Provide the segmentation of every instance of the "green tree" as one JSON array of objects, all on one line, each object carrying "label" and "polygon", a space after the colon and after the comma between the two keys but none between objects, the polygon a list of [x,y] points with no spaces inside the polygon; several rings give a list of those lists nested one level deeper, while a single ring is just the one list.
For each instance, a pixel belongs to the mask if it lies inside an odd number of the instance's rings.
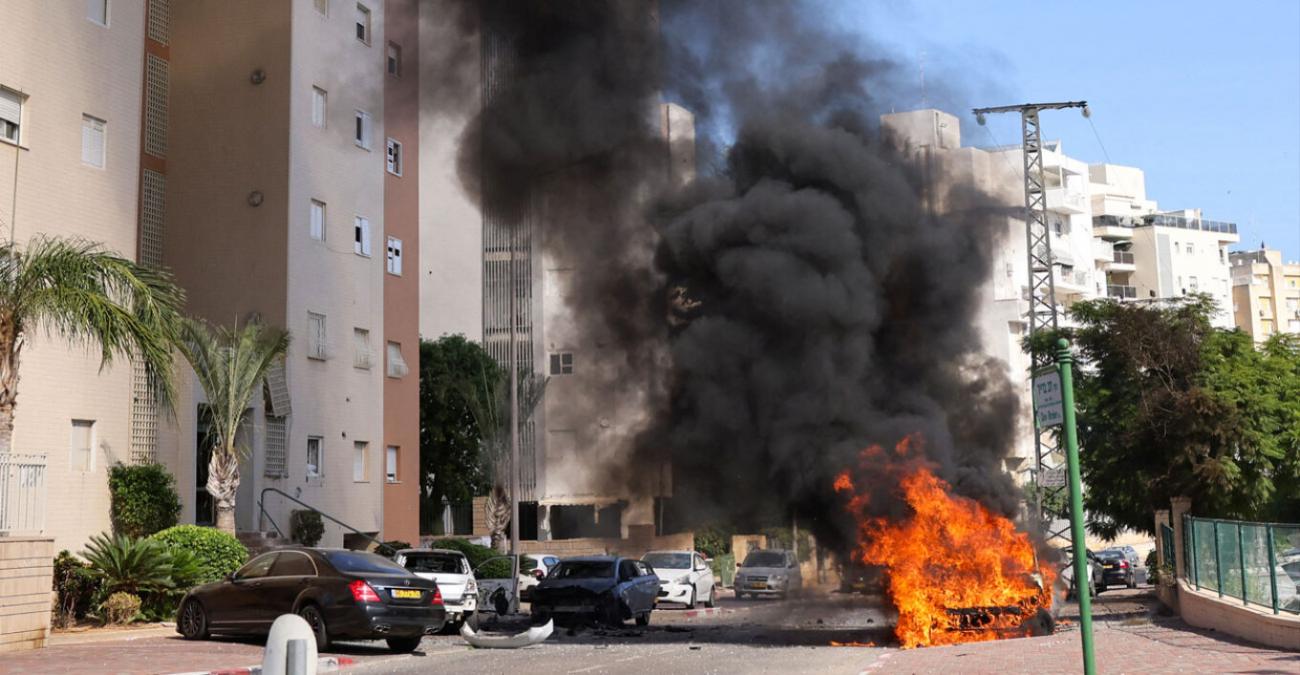
[{"label": "green tree", "polygon": [[482,458],[482,436],[470,402],[475,389],[500,380],[501,369],[492,357],[479,345],[460,335],[449,335],[434,341],[420,341],[420,520],[422,533],[435,533],[444,498],[453,503],[463,503],[486,491],[490,484],[490,473]]},{"label": "green tree", "polygon": [[[491,478],[485,507],[487,528],[491,536],[493,547],[502,552],[506,552],[507,532],[513,513],[510,496],[511,478],[510,378],[503,374],[495,382],[485,381],[473,386],[467,394],[471,410],[482,433],[482,459]],[[520,373],[517,378],[518,425],[522,428],[531,417],[544,397],[547,378],[533,373]]]},{"label": "green tree", "polygon": [[1155,305],[1096,300],[1076,303],[1069,312],[1081,326],[1071,332],[1081,363],[1076,380],[1082,472],[1087,488],[1084,498],[1092,533],[1109,538],[1123,528],[1152,532],[1151,512],[1167,507],[1172,496],[1191,496],[1195,512],[1218,517],[1252,519],[1276,514],[1282,506],[1278,487],[1297,484],[1300,408],[1298,350],[1280,339],[1261,352],[1244,333],[1213,328],[1210,321],[1215,305],[1206,295]]},{"label": "green tree", "polygon": [[130,261],[89,242],[41,237],[30,240],[23,251],[13,242],[0,244],[0,453],[11,452],[21,355],[26,338],[37,328],[73,343],[99,349],[101,368],[108,368],[116,356],[140,360],[159,404],[169,412],[173,398],[172,345],[178,328],[184,296],[167,272]]},{"label": "green tree", "polygon": [[243,424],[252,398],[261,390],[265,375],[271,366],[288,351],[289,337],[287,331],[253,322],[237,328],[213,327],[202,321],[190,319],[183,322],[179,343],[181,351],[193,369],[206,395],[210,424],[207,439],[212,451],[206,487],[216,503],[218,529],[234,535],[236,496],[240,481],[239,460],[247,451],[238,432]]}]

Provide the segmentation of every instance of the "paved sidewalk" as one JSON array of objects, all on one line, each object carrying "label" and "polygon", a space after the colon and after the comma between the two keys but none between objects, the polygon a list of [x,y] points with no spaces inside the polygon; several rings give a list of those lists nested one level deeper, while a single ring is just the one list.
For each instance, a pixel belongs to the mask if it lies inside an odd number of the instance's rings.
[{"label": "paved sidewalk", "polygon": [[[1157,614],[1158,603],[1149,589],[1109,591],[1094,601],[1094,639],[1098,673],[1300,673],[1300,651],[1287,651],[1256,645],[1225,635],[1192,627],[1175,617],[1162,617]],[[983,673],[1082,673],[1082,654],[1077,622],[1077,606],[1070,605],[1063,613],[1068,622],[1053,636],[889,652],[864,669],[863,673],[933,673],[938,672]]]}]

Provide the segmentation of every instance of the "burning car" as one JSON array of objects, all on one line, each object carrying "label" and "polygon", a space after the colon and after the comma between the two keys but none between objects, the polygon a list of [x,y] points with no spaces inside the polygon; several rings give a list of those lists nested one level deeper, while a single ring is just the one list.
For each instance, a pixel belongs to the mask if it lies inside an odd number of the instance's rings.
[{"label": "burning car", "polygon": [[642,561],[612,556],[592,556],[564,559],[532,590],[531,612],[536,622],[543,623],[552,617],[558,622],[591,620],[617,626],[632,617],[638,626],[648,625],[660,587],[660,580],[653,569]]}]

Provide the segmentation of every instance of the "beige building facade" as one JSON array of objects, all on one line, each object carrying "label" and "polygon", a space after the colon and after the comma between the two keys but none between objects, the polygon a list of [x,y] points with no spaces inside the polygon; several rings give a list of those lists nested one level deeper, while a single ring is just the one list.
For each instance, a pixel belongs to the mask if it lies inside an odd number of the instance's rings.
[{"label": "beige building facade", "polygon": [[1275,334],[1284,333],[1300,336],[1300,262],[1294,261],[1283,262],[1281,251],[1262,247],[1257,250],[1230,253],[1232,277],[1232,313],[1236,327],[1251,335],[1257,343],[1265,342]]}]

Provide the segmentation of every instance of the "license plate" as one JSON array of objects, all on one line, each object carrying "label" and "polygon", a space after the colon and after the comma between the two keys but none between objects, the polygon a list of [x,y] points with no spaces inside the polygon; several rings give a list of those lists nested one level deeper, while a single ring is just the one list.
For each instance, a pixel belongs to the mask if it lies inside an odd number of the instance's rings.
[{"label": "license plate", "polygon": [[753,582],[749,584],[749,588],[754,589],[767,589],[767,582]]},{"label": "license plate", "polygon": [[403,599],[419,599],[423,593],[419,590],[395,589],[391,591],[394,598]]},{"label": "license plate", "polygon": [[1119,568],[1115,565],[1104,565],[1105,569],[1110,570]]}]

